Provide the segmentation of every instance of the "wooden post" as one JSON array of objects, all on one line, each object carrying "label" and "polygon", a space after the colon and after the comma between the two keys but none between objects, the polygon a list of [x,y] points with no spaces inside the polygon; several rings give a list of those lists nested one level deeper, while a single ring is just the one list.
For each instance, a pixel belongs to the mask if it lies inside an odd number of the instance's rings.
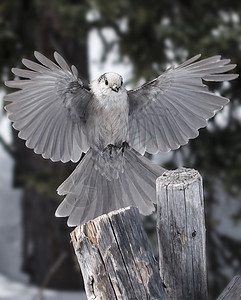
[{"label": "wooden post", "polygon": [[241,275],[238,275],[234,277],[221,294],[217,299],[218,300],[241,300]]},{"label": "wooden post", "polygon": [[204,206],[203,199],[202,178],[196,170],[182,168],[174,171],[166,171],[162,176],[157,179],[157,231],[159,247],[159,260],[160,274],[167,291],[168,298],[175,300],[185,299],[186,300],[190,299],[207,300],[207,281],[206,256]]},{"label": "wooden post", "polygon": [[88,299],[100,299],[105,300],[124,299],[135,299],[139,300],[144,299],[167,299],[162,284],[159,273],[158,264],[154,257],[148,238],[143,228],[141,218],[137,209],[132,207],[118,210],[101,216],[78,227],[71,233],[71,237],[75,251],[84,279],[86,295]]}]

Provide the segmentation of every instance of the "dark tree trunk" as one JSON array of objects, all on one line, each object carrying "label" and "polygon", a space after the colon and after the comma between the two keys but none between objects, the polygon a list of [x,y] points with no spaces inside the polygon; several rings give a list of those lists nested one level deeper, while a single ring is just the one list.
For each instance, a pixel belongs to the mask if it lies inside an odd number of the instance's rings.
[{"label": "dark tree trunk", "polygon": [[[69,237],[70,230],[72,229],[67,227],[65,220],[61,219],[56,219],[54,216],[54,212],[56,208],[57,202],[43,194],[39,194],[35,189],[25,187],[22,201],[24,224],[24,239],[23,243],[24,263],[23,267],[24,271],[31,275],[31,282],[41,285],[45,284],[50,287],[61,289],[76,289],[83,286],[81,277],[77,270],[72,248]],[[54,272],[51,271],[54,267]],[[57,262],[61,259],[60,263]]]},{"label": "dark tree trunk", "polygon": [[[65,289],[79,289],[83,284],[82,279],[76,269],[76,263],[69,237],[70,229],[66,224],[66,219],[59,219],[55,218],[54,213],[61,200],[56,200],[55,191],[60,183],[71,173],[75,166],[73,163],[53,163],[49,160],[44,159],[25,146],[23,141],[17,137],[17,133],[14,129],[13,134],[15,164],[14,173],[14,186],[23,187],[22,202],[23,226],[23,268],[25,272],[29,273],[31,277],[31,281],[38,285],[43,285],[54,288]],[[32,51],[37,50],[52,59],[55,50],[61,53],[70,64],[75,64],[82,76],[88,78],[87,51],[87,31],[85,36],[78,37],[73,35],[67,35],[57,11],[55,11],[48,1],[32,1],[23,1],[22,6],[28,4],[28,9],[33,9],[31,32],[26,29],[26,35],[31,33],[31,36],[24,36],[26,44],[32,44],[23,47],[32,48]],[[85,11],[80,19],[80,26],[83,26],[83,20],[85,20]],[[25,31],[22,27],[20,31]],[[21,15],[17,18],[21,19]]]}]

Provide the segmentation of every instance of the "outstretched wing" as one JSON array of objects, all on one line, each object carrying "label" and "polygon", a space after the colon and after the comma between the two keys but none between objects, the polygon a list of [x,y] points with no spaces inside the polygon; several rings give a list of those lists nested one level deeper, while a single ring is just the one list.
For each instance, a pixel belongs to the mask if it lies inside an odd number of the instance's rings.
[{"label": "outstretched wing", "polygon": [[77,161],[81,158],[82,151],[85,152],[89,149],[84,131],[85,115],[86,108],[92,95],[88,90],[84,88],[83,83],[78,77],[78,71],[73,65],[70,69],[65,60],[56,51],[54,55],[57,65],[38,52],[33,52],[40,64],[23,58],[23,64],[31,70],[26,70],[14,68],[11,70],[15,75],[28,79],[9,81],[5,83],[8,87],[21,89],[21,90],[5,96],[5,101],[12,102],[6,106],[9,118],[13,123],[13,127],[19,131],[19,137],[25,140],[27,147],[34,149],[35,153],[40,154],[45,158],[49,158],[54,161],[61,161],[66,162],[70,160]]},{"label": "outstretched wing", "polygon": [[220,82],[237,78],[237,74],[221,74],[235,68],[235,64],[229,64],[230,60],[226,59],[221,59],[221,56],[216,56],[196,62],[200,58],[199,54],[177,67],[172,67],[151,82],[147,83],[136,89],[128,92],[130,109],[129,112],[129,143],[134,149],[143,154],[146,151],[153,154],[159,151],[165,152],[171,149],[176,149],[187,143],[190,138],[195,138],[198,134],[198,129],[207,125],[207,119],[213,116],[217,110],[219,110],[230,100],[210,92],[202,80],[209,81],[218,81]]}]

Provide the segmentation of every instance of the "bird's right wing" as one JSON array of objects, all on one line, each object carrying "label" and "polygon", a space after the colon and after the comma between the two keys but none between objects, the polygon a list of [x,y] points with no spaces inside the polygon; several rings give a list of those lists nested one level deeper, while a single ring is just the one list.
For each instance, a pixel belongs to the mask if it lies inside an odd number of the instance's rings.
[{"label": "bird's right wing", "polygon": [[19,137],[26,140],[26,146],[34,150],[35,153],[40,154],[45,158],[49,158],[54,161],[61,161],[66,162],[70,160],[77,161],[80,159],[82,152],[86,152],[89,148],[84,130],[86,110],[87,106],[93,94],[84,88],[83,82],[78,77],[78,72],[75,66],[69,67],[64,59],[56,51],[54,55],[57,65],[37,51],[34,54],[40,64],[34,62],[23,58],[23,64],[31,70],[26,70],[14,68],[11,70],[15,75],[29,79],[8,81],[5,83],[7,87],[22,89],[5,96],[5,101],[12,102],[6,106],[9,118],[13,123],[13,127],[19,131]]}]

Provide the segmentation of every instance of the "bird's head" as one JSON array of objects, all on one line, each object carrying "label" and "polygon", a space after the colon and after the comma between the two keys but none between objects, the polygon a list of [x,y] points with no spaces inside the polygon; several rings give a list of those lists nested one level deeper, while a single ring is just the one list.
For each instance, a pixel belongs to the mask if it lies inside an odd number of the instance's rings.
[{"label": "bird's head", "polygon": [[103,95],[115,97],[118,95],[116,94],[122,94],[122,92],[126,90],[125,89],[123,85],[123,81],[122,76],[116,73],[108,72],[110,73],[105,73],[91,83],[91,88],[94,94],[98,96],[98,95],[103,96]]}]

